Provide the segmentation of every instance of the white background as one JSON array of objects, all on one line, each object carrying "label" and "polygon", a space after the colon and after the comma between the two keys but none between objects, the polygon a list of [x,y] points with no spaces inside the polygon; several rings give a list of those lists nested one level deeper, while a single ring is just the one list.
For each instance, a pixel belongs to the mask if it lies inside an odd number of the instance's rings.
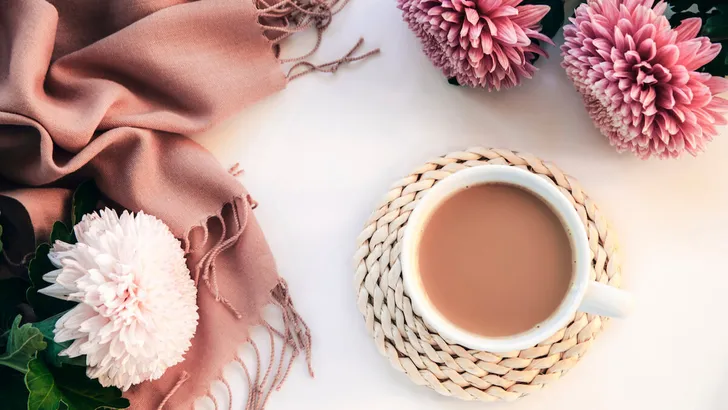
[{"label": "white background", "polygon": [[[225,166],[240,161],[246,172],[242,181],[260,204],[256,212],[301,314],[312,328],[315,379],[309,378],[301,359],[281,391],[272,396],[267,409],[355,410],[362,409],[430,410],[641,409],[728,409],[728,266],[728,130],[724,129],[699,158],[642,161],[628,154],[619,155],[595,129],[560,65],[559,51],[550,46],[551,59],[539,62],[540,71],[520,88],[496,93],[449,86],[421,52],[419,43],[400,18],[394,0],[355,0],[335,18],[314,61],[323,62],[341,57],[363,35],[366,47],[381,47],[382,55],[342,69],[335,75],[313,74],[292,82],[287,88],[197,139],[214,152]],[[636,310],[628,320],[611,322],[582,361],[561,380],[538,393],[513,403],[487,404],[447,398],[412,383],[378,353],[358,311],[353,283],[355,238],[391,183],[434,156],[476,145],[526,151],[552,161],[579,180],[607,216],[620,239],[625,287],[636,296]],[[230,376],[236,393],[232,409],[243,409],[247,390],[240,375]],[[287,53],[303,50],[313,38],[302,37]]]}]

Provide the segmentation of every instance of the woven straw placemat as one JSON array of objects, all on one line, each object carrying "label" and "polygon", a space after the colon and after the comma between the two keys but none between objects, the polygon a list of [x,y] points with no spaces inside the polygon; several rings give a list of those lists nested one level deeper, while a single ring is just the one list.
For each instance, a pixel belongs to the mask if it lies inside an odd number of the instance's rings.
[{"label": "woven straw placemat", "polygon": [[529,349],[502,354],[471,350],[447,341],[425,325],[420,317],[413,312],[409,297],[404,290],[399,257],[404,227],[418,201],[434,184],[453,173],[469,167],[493,164],[518,166],[552,181],[572,203],[586,227],[592,256],[592,279],[614,286],[620,287],[621,273],[614,236],[596,205],[583,191],[578,182],[555,166],[532,155],[498,149],[473,148],[460,152],[454,152],[428,162],[393,185],[381,204],[372,215],[357,240],[355,283],[359,309],[364,316],[367,328],[381,354],[388,358],[392,366],[405,373],[415,384],[427,386],[441,394],[467,400],[493,401],[514,400],[537,391],[559,378],[575,365],[588,349],[606,321],[605,317],[577,312],[567,326],[542,343]]}]

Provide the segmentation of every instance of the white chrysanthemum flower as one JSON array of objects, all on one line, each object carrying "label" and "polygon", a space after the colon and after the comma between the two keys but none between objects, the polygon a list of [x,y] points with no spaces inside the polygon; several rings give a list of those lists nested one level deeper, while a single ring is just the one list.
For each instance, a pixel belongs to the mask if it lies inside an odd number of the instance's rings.
[{"label": "white chrysanthemum flower", "polygon": [[58,269],[47,274],[42,278],[53,284],[39,291],[50,296],[80,303],[57,321],[54,340],[59,343],[74,340],[70,347],[59,354],[71,357],[87,355],[87,376],[98,380],[104,386],[116,386],[126,391],[131,385],[160,378],[166,369],[182,361],[184,353],[189,349],[198,321],[195,283],[191,278],[180,243],[165,224],[155,217],[140,212],[137,216],[125,211],[120,217],[112,209],[86,215],[74,228],[78,243],[72,245],[57,240],[48,257]]}]

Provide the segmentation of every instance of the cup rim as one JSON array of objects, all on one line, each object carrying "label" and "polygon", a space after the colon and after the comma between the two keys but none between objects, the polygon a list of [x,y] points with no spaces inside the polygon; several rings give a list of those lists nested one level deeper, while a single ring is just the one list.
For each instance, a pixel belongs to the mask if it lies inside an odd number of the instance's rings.
[{"label": "cup rim", "polygon": [[[576,312],[587,290],[591,261],[588,240],[584,226],[574,207],[552,182],[528,171],[507,165],[481,165],[458,171],[446,177],[431,188],[420,198],[408,220],[404,230],[400,259],[405,290],[411,301],[414,310],[433,329],[447,340],[468,348],[493,352],[508,352],[532,347],[549,338],[568,323]],[[562,221],[567,232],[575,259],[573,276],[565,296],[558,308],[546,319],[527,331],[514,335],[499,337],[489,337],[473,333],[459,327],[443,316],[433,305],[425,293],[416,266],[418,240],[429,216],[440,203],[456,192],[469,186],[484,183],[503,183],[515,185],[536,195],[546,202]]]}]

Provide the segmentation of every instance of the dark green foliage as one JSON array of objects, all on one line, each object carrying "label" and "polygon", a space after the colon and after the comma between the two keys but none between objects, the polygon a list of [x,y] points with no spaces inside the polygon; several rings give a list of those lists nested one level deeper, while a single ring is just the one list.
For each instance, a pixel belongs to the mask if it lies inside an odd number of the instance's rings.
[{"label": "dark green foliage", "polygon": [[[551,8],[541,21],[541,33],[552,39],[564,24],[565,22],[565,14],[564,5],[561,0],[526,0],[521,3],[521,5],[531,4],[534,5],[546,5]],[[540,55],[536,54],[531,61],[533,63],[539,59]],[[545,45],[541,41],[533,40],[536,44],[542,47]]]},{"label": "dark green foliage", "polygon": [[[56,269],[48,258],[52,242],[76,243],[74,231],[61,221],[54,223],[49,242],[39,246],[28,266],[28,276],[24,278],[13,278],[0,281],[0,381],[0,407],[12,409],[45,410],[87,410],[128,408],[129,402],[121,397],[121,391],[116,388],[104,388],[95,380],[86,377],[86,356],[71,358],[58,355],[73,342],[55,343],[53,332],[58,319],[77,304],[42,295],[37,291],[51,285],[43,279],[43,275]],[[95,211],[100,199],[100,193],[94,182],[90,181],[80,185],[74,194],[71,219],[73,225],[79,222],[84,215]],[[30,310],[33,323],[22,323],[25,316],[20,315],[23,306]]]},{"label": "dark green foliage", "polygon": [[[46,244],[42,244],[37,249],[34,257],[29,264],[29,276],[31,284],[27,291],[27,300],[32,307],[38,319],[43,320],[70,309],[74,307],[76,303],[61,300],[38,293],[39,290],[51,284],[43,280],[42,276],[56,269],[48,258],[50,249],[50,245]],[[54,224],[54,231],[56,226]]]},{"label": "dark green foliage", "polygon": [[696,17],[702,19],[702,27],[699,35],[708,37],[714,43],[719,43],[722,47],[720,52],[714,60],[702,67],[699,71],[707,72],[716,76],[724,76],[728,75],[728,4],[723,0],[678,0],[669,2],[675,14],[670,19],[670,23],[672,27],[677,27],[683,19]]}]

